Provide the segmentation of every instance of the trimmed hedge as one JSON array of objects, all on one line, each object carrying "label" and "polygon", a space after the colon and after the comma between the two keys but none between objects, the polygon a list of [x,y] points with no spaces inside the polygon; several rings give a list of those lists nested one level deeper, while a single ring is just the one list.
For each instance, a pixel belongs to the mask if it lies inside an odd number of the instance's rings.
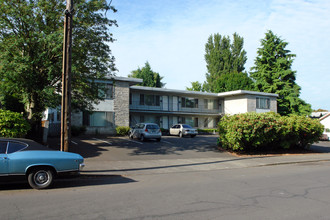
[{"label": "trimmed hedge", "polygon": [[4,110],[0,109],[0,136],[3,137],[11,137],[15,138],[24,137],[30,129],[30,126],[28,122],[24,119],[20,113],[14,112],[8,110]]},{"label": "trimmed hedge", "polygon": [[123,136],[128,135],[129,131],[130,131],[130,127],[126,126],[118,126],[117,128],[116,126],[116,131],[117,135]]},{"label": "trimmed hedge", "polygon": [[270,150],[294,148],[304,148],[309,147],[309,145],[317,141],[322,134],[323,130],[323,125],[317,120],[301,116],[291,115],[293,116],[281,116],[278,114],[272,112],[266,113],[256,113],[252,112],[252,113],[239,114],[231,116],[224,116],[218,124],[219,138],[219,145],[226,149],[230,149],[236,151],[243,151]]}]

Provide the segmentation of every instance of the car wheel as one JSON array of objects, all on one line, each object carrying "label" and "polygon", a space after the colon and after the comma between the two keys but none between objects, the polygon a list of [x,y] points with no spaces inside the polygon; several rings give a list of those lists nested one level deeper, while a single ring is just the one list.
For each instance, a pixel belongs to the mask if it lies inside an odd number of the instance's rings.
[{"label": "car wheel", "polygon": [[182,132],[179,132],[179,137],[182,138],[183,136]]},{"label": "car wheel", "polygon": [[130,140],[131,139],[133,139],[133,134],[131,132],[129,135]]},{"label": "car wheel", "polygon": [[140,139],[143,143],[145,140],[145,139],[144,135],[142,135],[141,134]]},{"label": "car wheel", "polygon": [[191,135],[191,138],[193,138],[197,135]]},{"label": "car wheel", "polygon": [[161,141],[161,138],[158,138],[156,139],[158,143],[159,142]]},{"label": "car wheel", "polygon": [[53,171],[48,168],[39,168],[32,170],[28,175],[28,182],[31,187],[35,189],[44,189],[48,188],[52,185],[54,176]]}]

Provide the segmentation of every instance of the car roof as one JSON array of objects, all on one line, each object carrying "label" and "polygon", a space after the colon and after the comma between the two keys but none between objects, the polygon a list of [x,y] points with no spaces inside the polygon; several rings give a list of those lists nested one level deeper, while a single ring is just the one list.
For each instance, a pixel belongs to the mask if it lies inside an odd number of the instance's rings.
[{"label": "car roof", "polygon": [[19,138],[0,138],[0,141],[9,141],[13,142],[22,143],[27,145],[29,146],[21,151],[38,150],[53,150],[49,148],[34,141],[29,139]]}]

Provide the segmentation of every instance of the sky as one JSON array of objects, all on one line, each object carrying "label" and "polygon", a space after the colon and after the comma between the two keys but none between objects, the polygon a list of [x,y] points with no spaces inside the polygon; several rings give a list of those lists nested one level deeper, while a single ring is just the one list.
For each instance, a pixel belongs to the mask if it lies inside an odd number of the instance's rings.
[{"label": "sky", "polygon": [[109,18],[117,20],[118,27],[111,27],[110,31],[113,35],[116,41],[110,45],[112,52],[116,59],[115,63],[118,70],[116,76],[126,77],[134,70],[144,67],[148,61],[153,71],[159,73],[163,78],[162,82],[166,84],[164,88],[185,90],[194,81],[204,82],[206,78],[205,45],[209,36],[218,33],[223,36],[232,36],[235,32],[244,39],[244,49],[247,53],[248,60],[245,65],[245,70],[249,72],[257,55],[257,50],[260,46],[260,40],[264,38],[267,31],[271,30],[283,40],[289,43],[286,48],[296,55],[292,68],[296,73],[296,82],[301,88],[301,98],[312,105],[312,109],[325,109],[330,111],[330,45],[330,0],[165,0],[112,0],[112,5],[117,9],[117,13],[107,14]]}]

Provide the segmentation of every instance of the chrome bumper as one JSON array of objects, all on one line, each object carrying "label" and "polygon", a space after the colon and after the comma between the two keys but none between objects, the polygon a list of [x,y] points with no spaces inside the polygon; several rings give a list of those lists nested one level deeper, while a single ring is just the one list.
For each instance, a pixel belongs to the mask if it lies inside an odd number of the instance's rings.
[{"label": "chrome bumper", "polygon": [[82,162],[80,165],[79,163],[79,171],[83,170],[83,169],[85,166],[84,162],[83,164]]}]

